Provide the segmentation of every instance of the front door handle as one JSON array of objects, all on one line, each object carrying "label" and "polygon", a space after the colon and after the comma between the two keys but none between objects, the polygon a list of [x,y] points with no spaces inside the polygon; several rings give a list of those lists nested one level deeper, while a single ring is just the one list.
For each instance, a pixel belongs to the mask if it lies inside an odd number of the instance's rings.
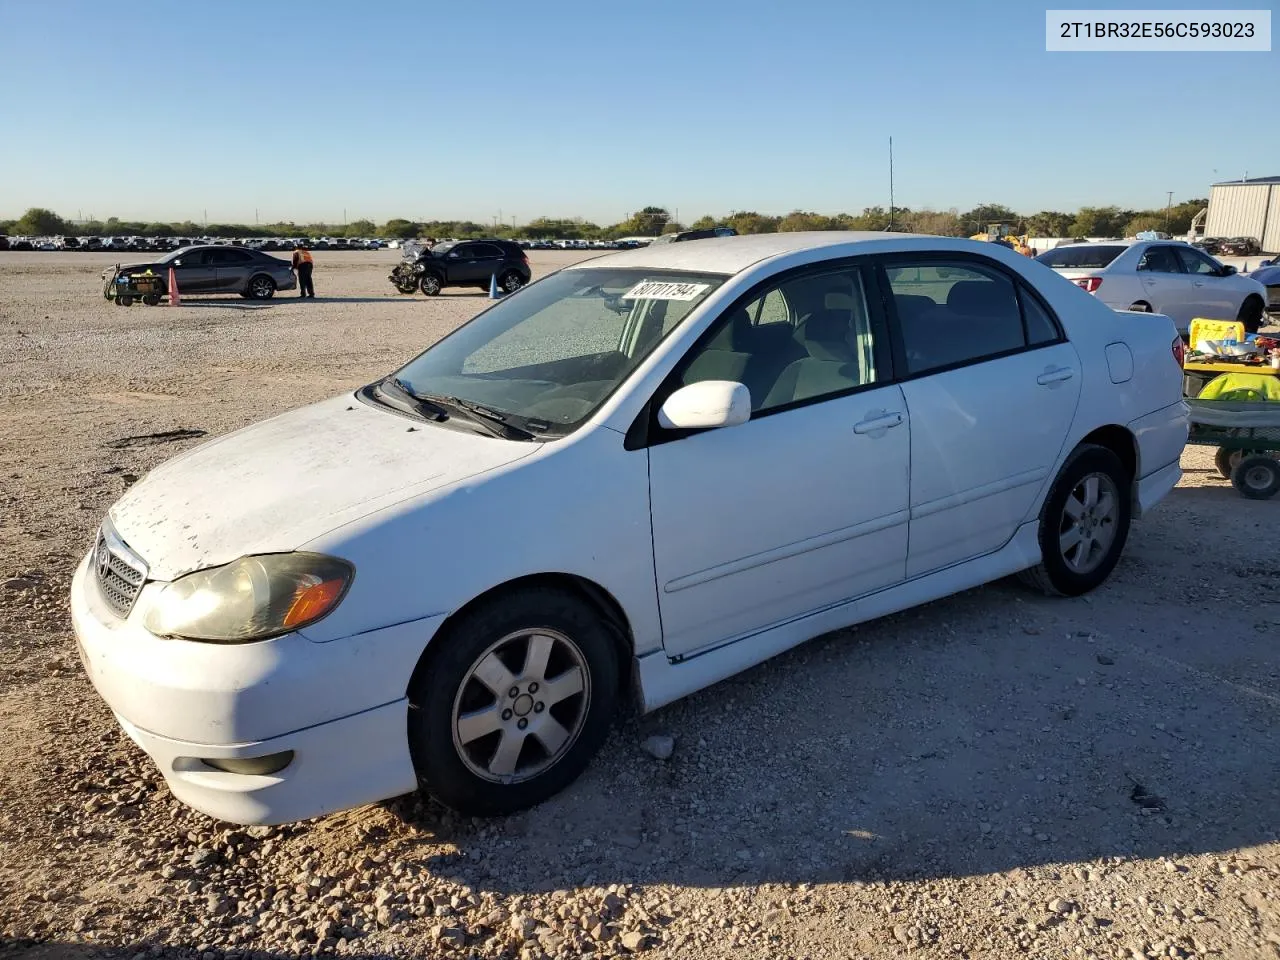
[{"label": "front door handle", "polygon": [[1193,286],[1200,287],[1204,286],[1204,280],[1193,280]]},{"label": "front door handle", "polygon": [[901,412],[889,412],[879,411],[872,414],[854,425],[853,430],[855,434],[865,434],[880,435],[888,429],[899,425],[904,421]]},{"label": "front door handle", "polygon": [[1072,368],[1066,367],[1060,367],[1058,368],[1048,368],[1037,377],[1037,383],[1040,385],[1050,385],[1064,382],[1072,378],[1075,372]]}]

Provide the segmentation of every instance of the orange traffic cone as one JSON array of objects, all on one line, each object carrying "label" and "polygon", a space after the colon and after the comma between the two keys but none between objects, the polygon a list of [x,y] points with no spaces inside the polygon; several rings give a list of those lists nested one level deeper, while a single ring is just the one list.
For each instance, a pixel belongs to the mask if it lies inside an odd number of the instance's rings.
[{"label": "orange traffic cone", "polygon": [[180,294],[177,281],[175,268],[170,265],[168,277],[168,285],[170,306],[178,306],[180,303]]}]

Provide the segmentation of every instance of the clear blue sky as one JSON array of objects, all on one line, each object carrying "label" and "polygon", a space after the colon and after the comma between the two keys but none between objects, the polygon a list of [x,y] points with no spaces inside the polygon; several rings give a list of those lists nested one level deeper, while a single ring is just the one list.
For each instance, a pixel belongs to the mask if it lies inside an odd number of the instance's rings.
[{"label": "clear blue sky", "polygon": [[[0,217],[15,217],[32,204],[102,218],[231,221],[318,220],[410,218],[577,216],[610,223],[649,203],[678,208],[682,220],[733,210],[846,212],[888,202],[887,138],[894,136],[897,204],[943,208],[999,201],[1024,212],[1107,204],[1144,208],[1207,194],[1210,182],[1240,176],[1280,175],[1280,53],[1045,53],[1045,7],[1130,7],[1124,3],[785,0],[497,0],[435,3],[424,0],[226,0],[214,4],[127,0],[0,0]],[[1151,6],[1213,8],[1164,0]]]}]

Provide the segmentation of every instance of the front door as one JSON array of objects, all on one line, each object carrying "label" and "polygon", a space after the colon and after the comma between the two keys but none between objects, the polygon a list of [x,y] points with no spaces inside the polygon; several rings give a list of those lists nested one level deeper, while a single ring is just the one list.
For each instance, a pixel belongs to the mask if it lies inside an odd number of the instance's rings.
[{"label": "front door", "polygon": [[1230,279],[1221,275],[1220,266],[1206,255],[1189,246],[1174,248],[1190,280],[1189,312],[1192,318],[1200,317],[1210,319],[1235,320],[1238,314],[1238,291],[1231,289],[1232,283]]},{"label": "front door", "polygon": [[211,256],[216,251],[208,249],[198,249],[184,253],[173,263],[180,295],[199,294],[208,294],[216,286],[216,269],[211,262]]},{"label": "front door", "polygon": [[651,505],[658,595],[666,652],[675,658],[748,635],[902,580],[907,548],[907,492],[911,426],[900,388],[893,384],[880,320],[869,313],[861,269],[852,266],[791,276],[726,311],[709,335],[693,348],[656,399],[682,385],[707,379],[747,382],[753,398],[753,419],[741,426],[681,435],[655,433],[649,452]]},{"label": "front door", "polygon": [[976,258],[950,260],[934,256],[884,260],[884,278],[894,310],[893,320],[906,379],[902,386],[911,421],[910,546],[906,573],[911,578],[998,549],[1010,539],[1049,480],[1077,406],[1082,378],[1078,357],[1040,300],[992,262]]},{"label": "front door", "polygon": [[445,260],[448,276],[448,281],[452,284],[466,285],[476,283],[481,279],[477,256],[475,251],[477,245],[469,243],[464,243],[456,246],[445,254]]}]

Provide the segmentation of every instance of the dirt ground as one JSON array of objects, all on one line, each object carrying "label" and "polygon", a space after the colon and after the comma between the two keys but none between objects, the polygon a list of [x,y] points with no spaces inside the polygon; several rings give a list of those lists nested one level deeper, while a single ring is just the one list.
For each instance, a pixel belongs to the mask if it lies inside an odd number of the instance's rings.
[{"label": "dirt ground", "polygon": [[[1188,448],[1183,483],[1135,530],[1114,578],[1089,598],[1053,602],[1006,581],[819,640],[654,714],[622,720],[582,781],[539,809],[503,821],[461,821],[413,796],[292,827],[233,829],[177,805],[150,763],[122,734],[80,670],[66,613],[69,578],[107,507],[149,467],[211,436],[360,385],[390,370],[485,305],[483,294],[397,297],[385,278],[396,252],[316,254],[318,301],[186,300],[181,308],[114,307],[101,300],[98,276],[110,255],[0,254],[0,957],[296,958],[326,953],[360,957],[608,957],[640,952],[672,958],[1280,957],[1280,501],[1245,501],[1215,474],[1209,449]],[[675,737],[674,755],[659,762],[640,747],[655,732]],[[537,272],[582,256],[533,253]]]}]

